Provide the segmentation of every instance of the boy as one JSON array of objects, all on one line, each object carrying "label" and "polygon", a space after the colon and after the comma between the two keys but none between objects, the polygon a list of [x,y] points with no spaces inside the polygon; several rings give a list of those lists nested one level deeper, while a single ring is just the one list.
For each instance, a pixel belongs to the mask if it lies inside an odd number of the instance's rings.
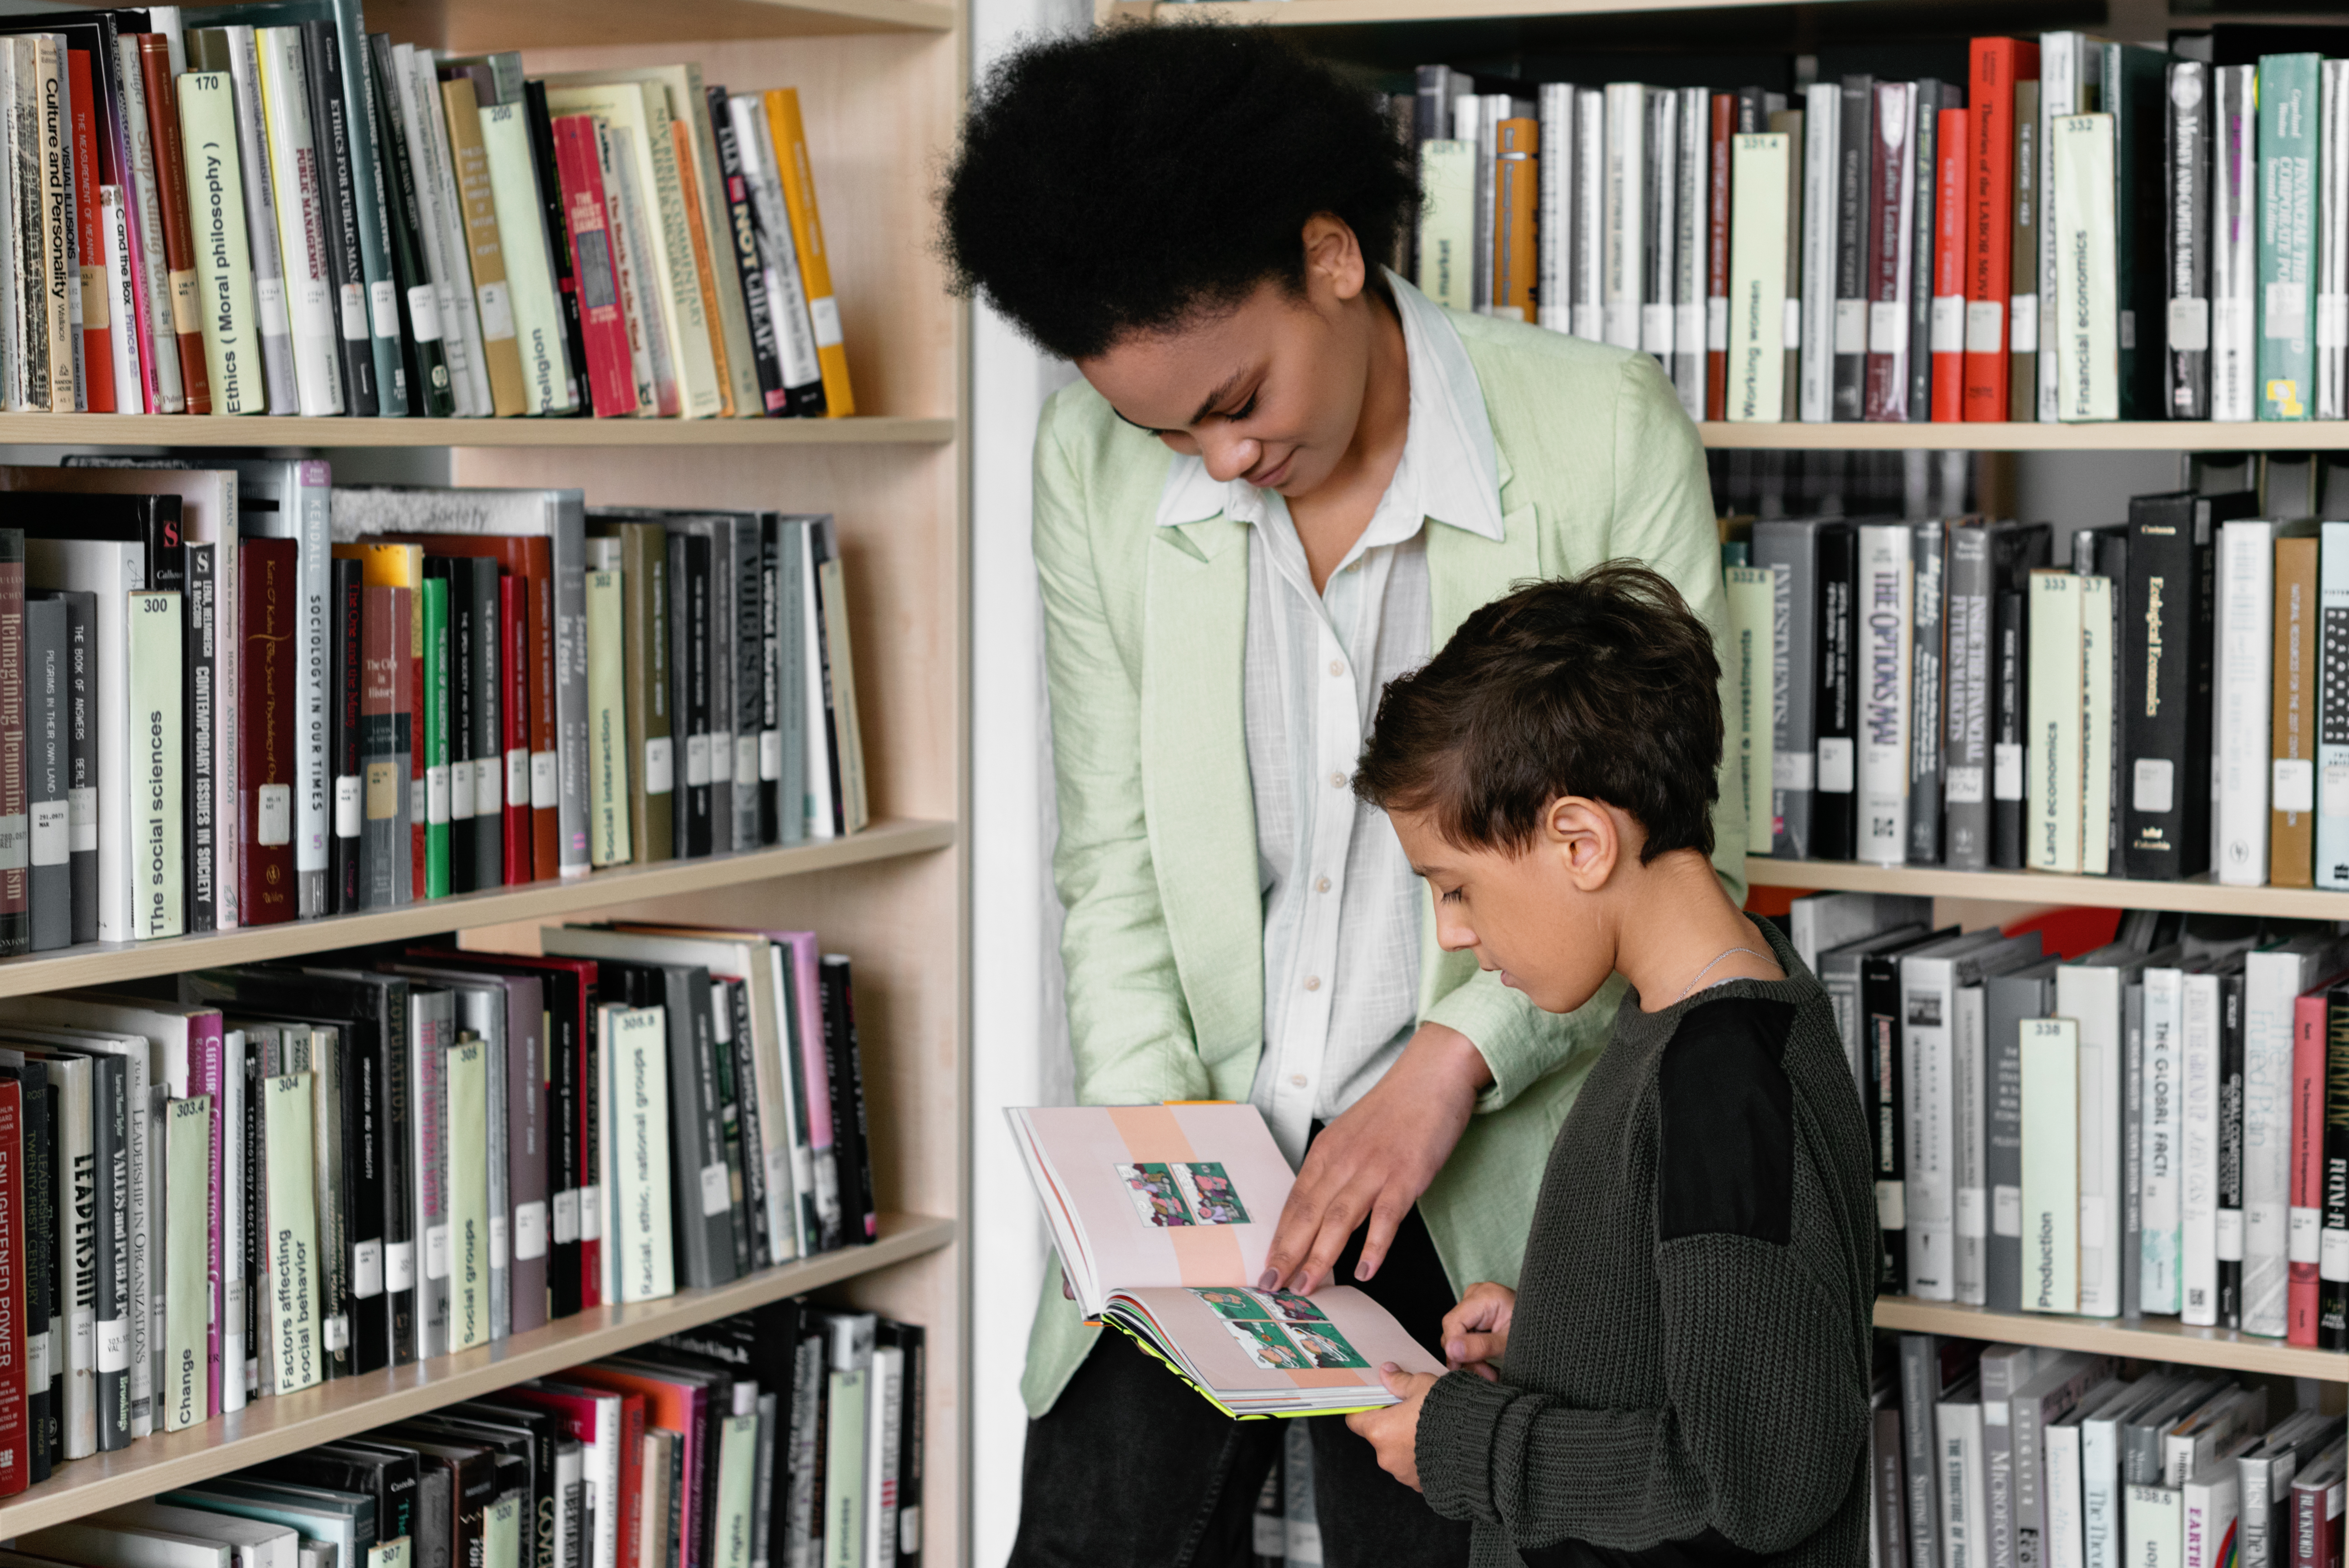
[{"label": "boy", "polygon": [[1722,726],[1713,639],[1667,582],[1643,567],[1611,562],[1576,578],[1528,586],[1475,613],[1433,662],[1387,687],[1353,786],[1386,812],[1435,900],[1440,937],[1550,1013],[1578,1008],[1619,969],[1630,982],[1609,1043],[1552,1147],[1516,1291],[1475,1284],[1444,1323],[1448,1377],[1383,1373],[1402,1404],[1349,1418],[1390,1474],[1422,1490],[1436,1513],[1473,1522],[1476,1564],[1777,1563],[1855,1568],[1865,1560],[1874,1222],[1868,1136],[1825,994],[1776,931],[1739,913],[1707,861]]}]

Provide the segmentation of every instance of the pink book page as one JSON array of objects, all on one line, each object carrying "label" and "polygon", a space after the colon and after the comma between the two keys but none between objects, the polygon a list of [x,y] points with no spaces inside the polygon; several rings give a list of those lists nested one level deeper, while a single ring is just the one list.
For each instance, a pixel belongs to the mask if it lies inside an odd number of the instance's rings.
[{"label": "pink book page", "polygon": [[1377,1369],[1390,1360],[1408,1371],[1440,1374],[1445,1369],[1382,1308],[1353,1286],[1320,1290],[1309,1297],[1253,1290],[1154,1288],[1118,1292],[1120,1307],[1148,1317],[1165,1344],[1177,1347],[1201,1380],[1216,1392],[1363,1387],[1377,1403],[1390,1403]]},{"label": "pink book page", "polygon": [[1047,1108],[1023,1112],[1038,1156],[1049,1171],[1069,1224],[1081,1239],[1096,1278],[1106,1290],[1163,1285],[1241,1285],[1259,1277],[1294,1177],[1254,1106],[1204,1105]]}]

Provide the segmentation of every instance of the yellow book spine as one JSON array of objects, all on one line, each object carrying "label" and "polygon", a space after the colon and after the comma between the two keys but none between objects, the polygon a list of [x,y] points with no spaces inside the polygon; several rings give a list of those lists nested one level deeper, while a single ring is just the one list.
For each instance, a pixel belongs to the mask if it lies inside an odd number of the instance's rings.
[{"label": "yellow book spine", "polygon": [[851,416],[854,410],[838,307],[833,294],[800,107],[795,88],[769,89],[765,102],[790,222],[810,311],[829,417]]}]

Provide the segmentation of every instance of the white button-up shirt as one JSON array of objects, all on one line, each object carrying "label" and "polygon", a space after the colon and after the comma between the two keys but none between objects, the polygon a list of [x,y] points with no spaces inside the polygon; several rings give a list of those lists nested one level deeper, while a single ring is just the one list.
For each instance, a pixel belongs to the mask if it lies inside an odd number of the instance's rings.
[{"label": "white button-up shirt", "polygon": [[1431,521],[1501,540],[1497,452],[1475,371],[1445,313],[1391,271],[1384,275],[1403,326],[1411,385],[1406,440],[1394,474],[1367,526],[1318,594],[1285,499],[1241,481],[1215,482],[1196,456],[1174,459],[1157,512],[1160,525],[1193,522],[1221,513],[1251,526],[1244,688],[1245,729],[1257,827],[1263,904],[1265,1006],[1263,1053],[1250,1096],[1292,1163],[1301,1159],[1312,1119],[1329,1120],[1361,1098],[1398,1057],[1416,1026],[1423,892],[1383,813],[1353,799],[1350,778],[1384,686],[1431,655],[1431,595],[1423,525]]}]

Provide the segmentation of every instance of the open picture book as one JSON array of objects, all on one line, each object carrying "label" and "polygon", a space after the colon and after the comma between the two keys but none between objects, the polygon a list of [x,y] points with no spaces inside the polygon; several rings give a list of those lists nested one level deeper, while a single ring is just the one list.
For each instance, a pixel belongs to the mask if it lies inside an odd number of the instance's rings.
[{"label": "open picture book", "polygon": [[1257,1109],[1247,1104],[1197,1103],[1148,1106],[1014,1109],[1006,1113],[1043,1206],[1071,1290],[1088,1318],[1107,1322],[1132,1336],[1226,1414],[1237,1417],[1322,1415],[1394,1404],[1377,1370],[1390,1360],[1408,1371],[1441,1373],[1444,1368],[1380,1305],[1351,1286],[1324,1287],[1309,1296],[1256,1289],[1294,1178]]}]

